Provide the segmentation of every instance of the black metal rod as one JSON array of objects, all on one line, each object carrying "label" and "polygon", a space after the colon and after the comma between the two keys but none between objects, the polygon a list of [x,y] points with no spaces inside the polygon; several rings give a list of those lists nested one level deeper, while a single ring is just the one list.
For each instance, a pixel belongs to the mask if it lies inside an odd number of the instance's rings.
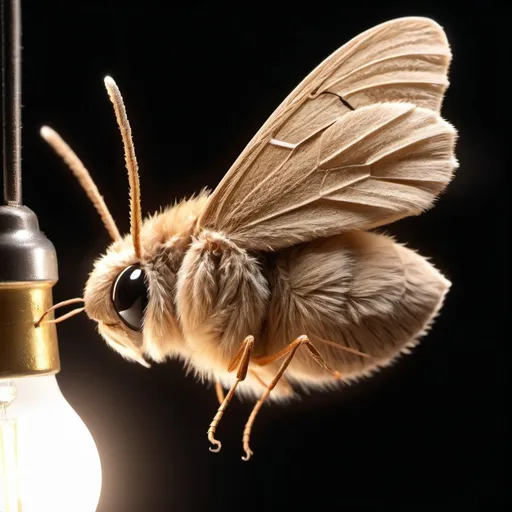
[{"label": "black metal rod", "polygon": [[2,102],[3,124],[3,174],[4,204],[16,206],[22,205],[21,182],[21,13],[20,0],[2,0]]}]

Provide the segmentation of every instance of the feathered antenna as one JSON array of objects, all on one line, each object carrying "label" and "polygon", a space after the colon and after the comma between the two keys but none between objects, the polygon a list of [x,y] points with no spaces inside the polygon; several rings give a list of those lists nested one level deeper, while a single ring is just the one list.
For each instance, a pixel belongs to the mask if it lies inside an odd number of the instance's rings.
[{"label": "feathered antenna", "polygon": [[136,257],[140,260],[142,255],[141,244],[141,230],[142,222],[141,209],[140,188],[138,166],[133,143],[131,130],[122,96],[114,80],[108,75],[104,80],[110,99],[113,104],[118,125],[121,132],[124,148],[126,167],[128,174],[130,190],[130,222],[133,244]]},{"label": "feathered antenna", "polygon": [[59,135],[58,133],[48,126],[43,126],[40,131],[42,137],[65,162],[69,167],[77,179],[98,212],[106,228],[113,240],[121,240],[121,235],[111,214],[106,204],[97,187],[85,166],[74,152]]}]

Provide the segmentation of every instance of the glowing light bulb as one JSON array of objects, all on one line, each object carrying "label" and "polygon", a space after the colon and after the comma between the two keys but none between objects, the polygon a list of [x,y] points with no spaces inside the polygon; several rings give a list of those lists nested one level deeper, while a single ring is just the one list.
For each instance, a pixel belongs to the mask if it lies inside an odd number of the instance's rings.
[{"label": "glowing light bulb", "polygon": [[0,512],[95,512],[101,491],[101,468],[99,456],[93,438],[85,425],[63,396],[54,375],[37,377],[29,377],[10,380],[0,380],[0,404],[4,404],[0,414]]}]

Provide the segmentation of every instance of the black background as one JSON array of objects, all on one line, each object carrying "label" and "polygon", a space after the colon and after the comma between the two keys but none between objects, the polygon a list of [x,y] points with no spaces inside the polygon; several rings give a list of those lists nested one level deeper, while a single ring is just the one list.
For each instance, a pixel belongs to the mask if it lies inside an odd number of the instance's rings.
[{"label": "black background", "polygon": [[67,139],[90,169],[122,231],[128,230],[127,184],[120,138],[102,78],[111,73],[124,93],[140,164],[144,212],[151,212],[204,186],[214,187],[246,143],[284,97],[319,62],[353,36],[378,23],[403,15],[429,15],[444,26],[454,51],[450,88],[442,112],[460,131],[457,177],[434,209],[422,216],[398,222],[389,231],[432,260],[454,283],[435,328],[411,356],[369,380],[337,392],[312,394],[287,407],[266,406],[256,422],[253,438],[254,459],[242,463],[241,432],[252,405],[234,401],[217,432],[225,444],[220,454],[210,454],[205,432],[217,406],[213,389],[199,384],[176,361],[146,369],[126,362],[106,347],[85,315],[59,326],[62,366],[58,379],[64,393],[94,434],[103,463],[103,488],[99,512],[289,510],[301,505],[312,510],[369,511],[495,511],[504,509],[503,469],[504,431],[502,410],[506,301],[505,239],[510,192],[506,187],[503,136],[508,115],[504,74],[511,57],[505,28],[506,11],[487,2],[476,5],[434,1],[384,2],[377,8],[364,1],[206,3],[98,2],[23,1],[24,200],[36,213],[59,254],[60,280],[55,289],[55,302],[80,295],[93,261],[109,244],[109,236],[73,176],[37,135],[41,124],[51,125]]}]

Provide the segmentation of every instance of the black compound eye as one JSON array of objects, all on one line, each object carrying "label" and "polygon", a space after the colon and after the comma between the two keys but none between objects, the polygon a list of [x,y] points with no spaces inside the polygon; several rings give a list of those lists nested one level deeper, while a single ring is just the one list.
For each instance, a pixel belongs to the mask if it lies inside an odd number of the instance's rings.
[{"label": "black compound eye", "polygon": [[124,269],[117,277],[114,283],[112,291],[112,298],[115,309],[121,320],[130,328],[135,331],[142,332],[144,312],[148,302],[148,295],[146,277],[145,271],[137,263]]}]

